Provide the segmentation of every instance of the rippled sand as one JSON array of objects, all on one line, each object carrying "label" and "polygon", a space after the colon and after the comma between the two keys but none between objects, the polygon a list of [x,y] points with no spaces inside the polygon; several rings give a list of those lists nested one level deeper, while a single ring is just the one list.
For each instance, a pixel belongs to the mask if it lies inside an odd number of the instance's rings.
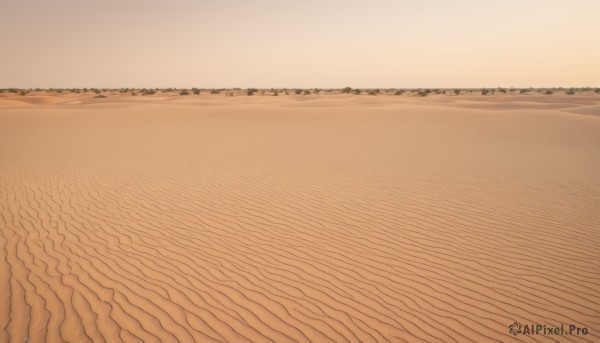
[{"label": "rippled sand", "polygon": [[[313,341],[503,342],[515,339],[507,330],[510,323],[574,324],[590,328],[588,336],[560,336],[560,341],[599,341],[600,323],[600,96],[443,96],[423,98],[384,96],[238,96],[139,97],[41,96],[1,96],[0,105],[0,342],[106,342]],[[545,340],[531,335],[528,341]]]}]

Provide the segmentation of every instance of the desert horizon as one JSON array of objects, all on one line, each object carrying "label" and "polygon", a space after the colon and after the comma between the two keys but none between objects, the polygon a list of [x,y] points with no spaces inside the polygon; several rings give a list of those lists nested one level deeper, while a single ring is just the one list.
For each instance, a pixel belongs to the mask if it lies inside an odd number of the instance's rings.
[{"label": "desert horizon", "polygon": [[192,0],[16,1],[0,1],[0,272],[0,343],[125,342],[274,342],[600,342],[600,63],[600,0],[429,0],[196,1]]}]

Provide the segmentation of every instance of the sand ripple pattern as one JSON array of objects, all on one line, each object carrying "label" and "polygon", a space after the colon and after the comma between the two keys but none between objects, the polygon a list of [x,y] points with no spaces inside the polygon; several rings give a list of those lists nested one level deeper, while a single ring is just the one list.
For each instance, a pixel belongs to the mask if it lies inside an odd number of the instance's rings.
[{"label": "sand ripple pattern", "polygon": [[[403,162],[398,150],[387,151],[390,158],[363,153],[358,142],[353,153],[319,151],[319,131],[314,144],[276,151],[246,137],[233,146],[227,144],[231,137],[157,136],[153,128],[137,138],[150,145],[157,139],[184,157],[156,151],[154,157],[141,157],[115,147],[108,155],[127,154],[122,159],[100,153],[113,147],[99,143],[114,126],[106,126],[98,137],[78,126],[86,155],[76,146],[63,147],[51,159],[47,139],[29,138],[3,143],[0,175],[0,342],[179,342],[504,342],[519,339],[508,331],[512,322],[571,323],[591,328],[588,337],[561,336],[560,341],[598,341],[600,325],[600,199],[596,182],[581,178],[566,185],[543,178],[503,178],[490,171],[470,169],[471,173],[445,174],[414,160]],[[227,156],[197,155],[187,148],[192,140],[199,146],[210,143]],[[376,136],[390,134],[383,127],[371,126],[373,151],[379,148]],[[556,341],[560,339],[530,336],[528,341]],[[338,132],[342,140],[354,134]],[[274,139],[283,144],[287,141],[279,135]],[[60,126],[64,133],[73,128]]]}]

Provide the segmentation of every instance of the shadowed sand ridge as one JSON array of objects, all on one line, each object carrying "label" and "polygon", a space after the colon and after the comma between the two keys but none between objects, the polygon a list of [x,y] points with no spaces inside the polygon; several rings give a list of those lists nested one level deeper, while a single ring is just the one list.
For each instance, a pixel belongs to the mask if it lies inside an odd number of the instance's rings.
[{"label": "shadowed sand ridge", "polygon": [[506,97],[412,98],[329,95],[298,102],[301,97],[107,97],[5,97],[0,99],[0,342],[112,342],[270,342],[468,342],[504,342],[519,339],[508,332],[510,323],[573,324],[591,329],[587,336],[527,337],[529,341],[599,341],[600,320],[600,139],[599,96],[555,96],[552,101]]}]

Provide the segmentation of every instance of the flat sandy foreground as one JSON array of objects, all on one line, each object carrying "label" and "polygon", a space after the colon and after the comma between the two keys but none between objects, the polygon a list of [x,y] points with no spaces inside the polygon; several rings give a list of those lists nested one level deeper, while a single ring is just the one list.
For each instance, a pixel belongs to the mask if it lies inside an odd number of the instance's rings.
[{"label": "flat sandy foreground", "polygon": [[[0,342],[193,342],[227,341],[232,342],[389,342],[600,341],[600,95],[527,95],[398,97],[357,95],[265,96],[112,96],[102,99],[76,95],[0,96]],[[509,325],[516,321],[522,324],[572,325],[589,330],[587,335],[511,335]]]}]

